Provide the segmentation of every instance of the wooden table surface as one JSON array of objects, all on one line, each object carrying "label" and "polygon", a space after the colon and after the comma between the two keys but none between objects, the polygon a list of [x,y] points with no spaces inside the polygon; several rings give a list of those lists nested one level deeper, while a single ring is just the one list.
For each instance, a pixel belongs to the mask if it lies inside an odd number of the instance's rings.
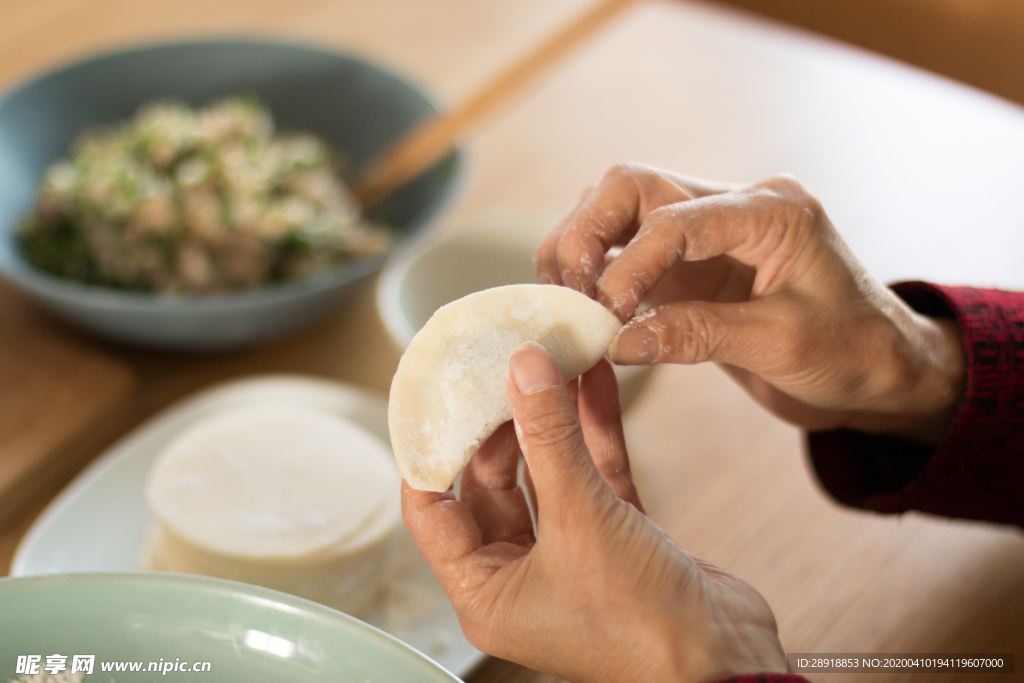
[{"label": "wooden table surface", "polygon": [[[834,222],[869,269],[886,280],[920,277],[950,283],[1024,288],[1024,111],[998,99],[877,57],[709,5],[652,0],[632,11],[481,130],[472,147],[465,196],[444,222],[443,231],[504,215],[556,215],[615,161],[641,161],[700,176],[747,182],[781,171],[793,172],[818,193]],[[766,596],[777,614],[783,645],[790,652],[1024,652],[1024,543],[1018,531],[909,515],[895,518],[842,509],[826,498],[805,465],[800,432],[762,411],[715,367],[661,367],[626,421],[638,486],[652,517],[685,548],[744,577]],[[423,83],[443,101],[455,101],[483,78],[584,6],[591,0],[154,0],[0,0],[0,87],[79,54],[127,44],[197,34],[258,34],[310,40],[367,56]],[[203,356],[146,352],[90,340],[58,322],[0,283],[0,324],[62,334],[127,363],[138,376],[136,422],[201,387],[226,378],[261,372],[301,372],[343,380],[385,392],[398,359],[376,314],[372,286],[365,286],[346,309],[318,328],[263,348]],[[491,662],[472,681],[537,681],[550,679],[503,662]],[[0,567],[4,567],[32,516],[0,537]],[[815,680],[869,681],[924,680],[897,674],[831,674]],[[961,680],[963,676],[931,673],[927,681]],[[986,682],[1013,678],[985,675]]]}]

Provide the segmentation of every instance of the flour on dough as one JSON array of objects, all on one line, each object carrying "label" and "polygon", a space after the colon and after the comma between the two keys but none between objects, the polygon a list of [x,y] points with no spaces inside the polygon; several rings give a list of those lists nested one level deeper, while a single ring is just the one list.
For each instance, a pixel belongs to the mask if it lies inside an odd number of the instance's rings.
[{"label": "flour on dough", "polygon": [[474,293],[440,308],[413,339],[400,362],[391,387],[389,406],[389,429],[399,472],[415,489],[445,492],[480,446],[499,425],[513,417],[507,392],[508,362],[513,351],[528,340],[542,345],[551,355],[567,382],[593,366],[604,354],[621,325],[616,316],[595,301],[571,289],[549,285],[510,285]]}]

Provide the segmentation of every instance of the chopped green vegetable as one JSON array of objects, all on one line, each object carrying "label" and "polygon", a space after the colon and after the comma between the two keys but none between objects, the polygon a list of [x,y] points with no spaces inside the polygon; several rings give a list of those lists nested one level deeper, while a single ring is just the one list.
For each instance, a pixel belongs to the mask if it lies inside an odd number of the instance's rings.
[{"label": "chopped green vegetable", "polygon": [[177,294],[206,294],[247,289],[272,283],[309,277],[358,257],[381,254],[391,245],[390,233],[363,221],[358,204],[340,176],[328,145],[309,133],[277,133],[269,110],[252,97],[231,97],[196,110],[177,102],[157,102],[142,107],[134,118],[108,130],[86,132],[75,143],[70,158],[53,163],[45,175],[35,207],[23,222],[18,236],[27,261],[44,270],[73,280],[119,288]]}]

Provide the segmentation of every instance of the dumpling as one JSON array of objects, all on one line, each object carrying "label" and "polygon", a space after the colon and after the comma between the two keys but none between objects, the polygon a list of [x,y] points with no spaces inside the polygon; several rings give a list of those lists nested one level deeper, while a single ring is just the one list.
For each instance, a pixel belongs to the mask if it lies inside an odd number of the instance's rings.
[{"label": "dumpling", "polygon": [[413,339],[400,362],[391,387],[389,406],[389,429],[399,472],[415,489],[435,491],[447,490],[486,438],[513,415],[507,392],[508,362],[513,351],[527,341],[539,343],[550,353],[567,382],[593,366],[605,353],[622,324],[609,310],[582,294],[565,287],[523,284],[498,287],[474,293],[439,308]]}]

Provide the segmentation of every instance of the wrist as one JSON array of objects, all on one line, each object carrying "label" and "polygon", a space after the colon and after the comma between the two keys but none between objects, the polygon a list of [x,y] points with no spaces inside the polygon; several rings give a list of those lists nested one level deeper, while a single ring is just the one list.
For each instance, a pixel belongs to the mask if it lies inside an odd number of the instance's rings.
[{"label": "wrist", "polygon": [[925,344],[922,350],[926,360],[922,377],[911,399],[928,408],[918,412],[912,411],[906,424],[902,426],[902,435],[937,445],[947,432],[964,393],[966,382],[966,361],[960,329],[954,320],[941,318],[929,318],[922,316]]},{"label": "wrist", "polygon": [[913,368],[912,379],[894,398],[888,418],[881,420],[867,431],[883,432],[937,446],[947,432],[964,393],[966,382],[966,361],[960,329],[954,320],[943,318],[932,318],[911,312],[911,323],[906,334],[909,358],[908,366]]},{"label": "wrist", "polygon": [[703,652],[696,655],[691,653],[686,664],[672,680],[687,683],[713,683],[733,678],[737,676],[767,673],[787,673],[789,669],[785,653],[776,635],[764,633],[733,633],[729,636],[738,639],[732,643],[733,647],[719,652]]},{"label": "wrist", "polygon": [[766,673],[786,673],[789,668],[785,652],[774,626],[740,619],[719,621],[714,619],[703,622],[700,635],[684,628],[663,629],[663,658],[669,664],[662,670],[667,673],[655,679],[684,683],[711,683],[743,675]]}]

